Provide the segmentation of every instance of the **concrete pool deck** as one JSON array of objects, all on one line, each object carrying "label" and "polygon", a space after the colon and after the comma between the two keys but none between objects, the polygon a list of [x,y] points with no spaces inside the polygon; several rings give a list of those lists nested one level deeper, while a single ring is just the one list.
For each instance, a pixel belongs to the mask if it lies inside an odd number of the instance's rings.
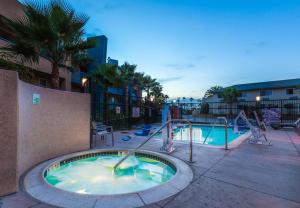
[{"label": "concrete pool deck", "polygon": [[[245,142],[236,148],[226,151],[222,149],[205,147],[206,146],[194,145],[194,163],[190,165],[194,173],[194,178],[192,182],[188,187],[177,194],[159,202],[145,206],[149,208],[159,208],[164,207],[168,208],[181,207],[190,208],[199,207],[244,207],[242,208],[252,207],[293,208],[300,207],[300,137],[290,130],[284,131],[267,130],[267,136],[272,142],[274,146],[252,145]],[[49,208],[53,206],[42,203],[30,197],[30,196],[22,190],[15,194],[0,198],[0,208]],[[133,148],[143,141],[143,138],[134,138],[129,141],[125,142],[121,140],[121,133],[116,133],[115,148]],[[183,160],[188,160],[188,144],[176,144],[176,151],[171,155]],[[162,141],[154,140],[145,145],[146,150],[158,151]]]}]

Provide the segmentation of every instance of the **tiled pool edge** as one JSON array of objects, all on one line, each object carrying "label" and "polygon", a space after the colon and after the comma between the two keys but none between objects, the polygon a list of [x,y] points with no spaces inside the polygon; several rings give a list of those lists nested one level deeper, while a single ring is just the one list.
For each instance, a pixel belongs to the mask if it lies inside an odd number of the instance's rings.
[{"label": "tiled pool edge", "polygon": [[[231,149],[236,148],[247,139],[251,136],[251,132],[249,131],[245,132],[247,133],[242,134],[234,140],[232,142],[228,143],[228,148]],[[205,144],[193,142],[193,147],[194,145],[199,146],[206,147],[210,148],[223,149],[225,148],[225,144],[223,145],[215,145]],[[176,148],[176,143],[181,144],[187,144],[188,146],[189,142],[187,141],[186,141],[173,140]],[[159,138],[153,138],[152,140],[160,141],[163,139]]]},{"label": "tiled pool edge", "polygon": [[[193,178],[193,173],[189,166],[179,159],[163,154],[155,152],[143,150],[137,152],[156,156],[170,162],[175,166],[177,171],[175,175],[172,179],[161,185],[150,188],[139,192],[133,193],[113,195],[90,195],[74,193],[61,190],[51,186],[44,180],[43,175],[44,171],[52,164],[58,161],[64,160],[84,154],[87,154],[99,152],[115,151],[117,150],[101,150],[93,150],[75,153],[63,156],[50,161],[47,161],[37,166],[28,172],[24,178],[23,182],[25,191],[34,198],[40,201],[51,205],[68,208],[69,207],[75,208],[84,207],[88,208],[91,207],[99,208],[104,207],[115,207],[118,205],[122,207],[137,207],[157,202],[178,193],[189,185]],[[119,151],[129,151],[120,149]]]}]

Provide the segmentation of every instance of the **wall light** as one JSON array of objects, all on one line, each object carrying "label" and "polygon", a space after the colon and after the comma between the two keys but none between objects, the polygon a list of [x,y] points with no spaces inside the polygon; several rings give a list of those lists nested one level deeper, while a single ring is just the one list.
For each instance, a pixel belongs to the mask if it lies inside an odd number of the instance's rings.
[{"label": "wall light", "polygon": [[81,81],[82,87],[86,87],[88,82],[88,78],[84,77],[83,77]]}]

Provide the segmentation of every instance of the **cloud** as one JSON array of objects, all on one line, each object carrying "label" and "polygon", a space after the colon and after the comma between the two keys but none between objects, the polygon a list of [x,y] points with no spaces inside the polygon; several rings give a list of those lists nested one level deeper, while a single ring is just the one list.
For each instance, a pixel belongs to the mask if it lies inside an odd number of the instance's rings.
[{"label": "cloud", "polygon": [[177,70],[188,69],[194,68],[196,66],[193,64],[166,64],[165,66],[169,68],[172,68]]},{"label": "cloud", "polygon": [[173,77],[170,77],[158,79],[158,82],[162,84],[163,84],[174,81],[181,80],[182,78],[182,76],[177,76]]}]

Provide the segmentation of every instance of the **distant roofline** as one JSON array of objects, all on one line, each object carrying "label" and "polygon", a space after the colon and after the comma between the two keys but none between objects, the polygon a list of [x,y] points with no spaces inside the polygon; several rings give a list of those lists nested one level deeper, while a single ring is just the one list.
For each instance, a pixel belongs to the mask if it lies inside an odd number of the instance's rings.
[{"label": "distant roofline", "polygon": [[238,84],[230,86],[228,87],[233,87],[241,91],[249,91],[261,89],[275,89],[293,87],[300,86],[300,78],[296,78],[296,79],[275,80],[273,81],[257,82],[241,84]]}]

